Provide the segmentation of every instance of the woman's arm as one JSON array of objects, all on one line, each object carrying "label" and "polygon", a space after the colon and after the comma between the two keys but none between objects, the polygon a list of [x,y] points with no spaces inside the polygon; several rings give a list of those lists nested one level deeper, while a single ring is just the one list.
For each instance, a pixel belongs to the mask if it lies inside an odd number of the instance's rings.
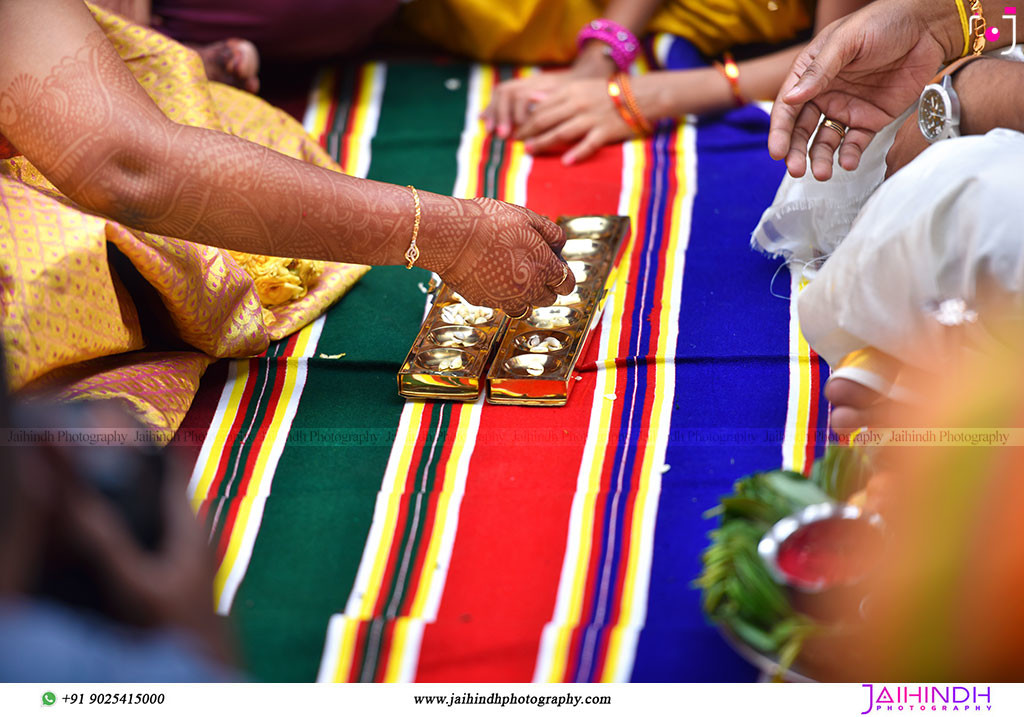
[{"label": "woman's arm", "polygon": [[[585,44],[569,69],[543,73],[523,78],[507,80],[496,87],[491,103],[482,114],[488,130],[495,131],[502,139],[511,136],[515,128],[522,125],[527,121],[530,105],[562,89],[575,80],[611,77],[618,69],[613,60],[605,53],[606,44],[591,39]],[[643,35],[650,20],[663,0],[610,0],[602,17],[624,26],[637,36]]]},{"label": "woman's arm", "polygon": [[[375,264],[402,264],[413,232],[414,201],[408,188],[358,179],[321,169],[224,133],[181,125],[168,120],[136,81],[79,0],[0,0],[0,130],[57,188],[85,208],[142,230],[251,253]],[[521,313],[524,306],[550,303],[563,272],[556,253],[563,239],[561,229],[527,210],[491,200],[462,200],[421,192],[423,222],[419,233],[420,266],[439,272],[470,301]],[[558,290],[572,290],[569,279]]]}]

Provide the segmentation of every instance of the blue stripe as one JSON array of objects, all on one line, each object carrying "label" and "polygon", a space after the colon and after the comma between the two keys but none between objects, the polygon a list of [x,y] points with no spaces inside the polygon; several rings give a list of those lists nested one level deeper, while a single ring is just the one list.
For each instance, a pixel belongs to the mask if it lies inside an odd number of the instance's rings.
[{"label": "blue stripe", "polygon": [[[597,574],[591,576],[596,594],[581,640],[581,648],[573,671],[576,681],[592,681],[598,678],[596,654],[611,612],[620,570],[624,567],[621,558],[626,510],[633,487],[632,480],[644,436],[642,429],[645,415],[649,412],[646,358],[654,355],[656,347],[652,345],[652,314],[659,298],[658,263],[667,230],[665,219],[671,185],[671,154],[675,132],[665,131],[655,137],[646,185],[651,188],[650,199],[644,211],[643,233],[636,285],[631,287],[636,296],[630,317],[629,351],[625,367],[619,369],[621,374],[617,400],[625,402],[625,414],[619,428],[612,464],[612,485],[605,505],[601,532],[603,536]],[[602,596],[600,588],[606,567],[609,571],[607,592]]]},{"label": "blue stripe", "polygon": [[[750,250],[749,235],[764,208],[770,205],[784,169],[769,159],[765,147],[768,123],[765,114],[752,106],[700,123],[697,129],[697,184],[681,299],[676,365],[676,385],[666,463],[672,467],[662,476],[646,624],[640,636],[632,677],[633,681],[724,681],[752,679],[755,671],[729,648],[700,612],[699,593],[690,584],[700,571],[699,556],[707,541],[706,532],[714,526],[701,517],[743,474],[780,465],[781,439],[786,419],[789,384],[789,300],[772,296],[772,280],[780,264]],[[676,42],[669,55],[673,67],[693,66],[700,60],[686,43]],[[774,284],[775,294],[788,294],[788,275],[784,273]]]}]

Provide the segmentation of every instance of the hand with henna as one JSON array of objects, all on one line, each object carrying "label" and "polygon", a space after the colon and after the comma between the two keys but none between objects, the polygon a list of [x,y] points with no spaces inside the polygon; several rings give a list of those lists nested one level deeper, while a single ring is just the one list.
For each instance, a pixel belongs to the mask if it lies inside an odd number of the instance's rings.
[{"label": "hand with henna", "polygon": [[[87,210],[147,232],[248,253],[369,264],[402,265],[413,234],[414,200],[408,188],[348,176],[296,160],[267,148],[221,132],[179,124],[165,116],[132,75],[80,0],[0,0],[0,133],[66,196]],[[436,271],[468,300],[520,314],[528,307],[553,302],[555,292],[570,293],[575,283],[558,256],[563,240],[561,229],[528,210],[488,199],[461,200],[421,191],[420,266]]]},{"label": "hand with henna", "polygon": [[576,285],[573,274],[558,256],[565,241],[564,232],[557,225],[527,209],[492,199],[455,200],[435,195],[424,202],[421,236],[422,265],[435,271],[470,303],[498,308],[513,316],[520,316],[530,307],[552,305],[557,294],[568,295]]}]

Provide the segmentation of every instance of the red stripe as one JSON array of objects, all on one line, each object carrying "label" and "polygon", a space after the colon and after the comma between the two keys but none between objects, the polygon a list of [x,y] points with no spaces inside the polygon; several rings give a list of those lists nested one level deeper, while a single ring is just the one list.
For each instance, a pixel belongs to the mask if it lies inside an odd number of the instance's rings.
[{"label": "red stripe", "polygon": [[[476,682],[531,681],[543,626],[552,618],[562,564],[569,519],[596,386],[596,372],[586,370],[571,391],[568,405],[561,408],[532,408],[486,405],[482,410],[478,437],[470,465],[448,577],[436,622],[425,627],[416,679],[423,681]],[[536,157],[527,185],[528,206],[544,215],[617,213],[622,162],[621,146],[605,147],[582,167],[564,168],[556,156]],[[548,445],[527,441],[532,436],[552,438]],[[515,431],[528,432],[516,438]],[[480,653],[492,658],[479,660]]]},{"label": "red stripe", "polygon": [[369,631],[370,621],[361,620],[358,624],[357,633],[355,637],[353,652],[353,658],[347,674],[344,678],[346,682],[358,682],[360,678],[362,670],[362,665],[367,636]]},{"label": "red stripe", "polygon": [[[230,447],[234,446],[240,432],[245,417],[244,410],[237,410],[224,441],[224,446],[214,472],[214,477],[207,491],[207,497],[211,498],[217,495],[231,457]],[[252,365],[259,363],[250,359],[249,363],[250,369],[247,373],[245,387],[238,406],[243,407],[248,405],[255,390],[255,386],[259,371],[252,370]],[[200,520],[205,519],[205,513],[200,513]]]},{"label": "red stripe", "polygon": [[[350,97],[351,101],[345,122],[344,129],[339,139],[339,151],[338,164],[344,167],[347,163],[349,140],[353,132],[356,113],[356,104],[360,95],[362,83],[362,72],[357,70],[354,74],[353,87]],[[337,101],[335,100],[332,104],[336,112],[337,106]],[[337,92],[332,95],[336,98]]]},{"label": "red stripe", "polygon": [[432,415],[435,410],[440,410],[440,405],[429,403],[424,406],[421,418],[421,422],[417,432],[414,450],[405,476],[396,476],[396,483],[401,479],[404,486],[404,492],[400,501],[390,548],[385,568],[380,579],[381,588],[373,608],[372,615],[384,615],[389,597],[389,588],[400,563],[402,544],[401,538],[408,516],[408,498],[416,489],[416,478],[419,473],[420,466],[426,452]]},{"label": "red stripe", "polygon": [[253,416],[253,430],[249,435],[250,445],[245,463],[239,467],[241,479],[238,483],[234,495],[227,497],[231,506],[223,525],[217,547],[216,557],[218,564],[223,560],[234,528],[241,497],[246,494],[254,473],[254,467],[260,451],[267,437],[267,430],[271,428],[274,414],[282,393],[287,366],[279,365],[271,391],[262,412]]},{"label": "red stripe", "polygon": [[448,463],[452,458],[454,439],[458,433],[461,411],[453,406],[446,431],[446,439],[437,466],[433,488],[427,495],[427,503],[423,508],[424,519],[421,541],[413,562],[408,587],[401,603],[398,615],[411,615],[412,603],[422,578],[430,540],[437,518],[437,508],[444,485],[444,477]]},{"label": "red stripe", "polygon": [[807,442],[805,452],[805,464],[804,473],[809,475],[815,459],[815,451],[817,443],[817,429],[820,393],[820,376],[821,366],[819,357],[814,350],[809,348],[810,388],[810,401],[807,424]]},{"label": "red stripe", "polygon": [[228,360],[214,362],[208,367],[201,380],[199,389],[170,445],[183,464],[195,466],[202,448],[202,444],[208,436],[215,413],[227,379]]}]

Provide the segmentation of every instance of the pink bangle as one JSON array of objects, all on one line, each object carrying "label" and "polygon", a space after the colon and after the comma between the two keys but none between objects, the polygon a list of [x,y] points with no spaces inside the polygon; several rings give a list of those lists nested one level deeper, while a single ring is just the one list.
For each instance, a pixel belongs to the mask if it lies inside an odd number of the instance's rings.
[{"label": "pink bangle", "polygon": [[605,43],[608,47],[608,54],[620,70],[625,72],[636,57],[640,48],[639,42],[634,34],[622,25],[606,19],[601,18],[593,21],[581,29],[577,37],[578,47],[582,48],[586,41],[593,39]]}]

